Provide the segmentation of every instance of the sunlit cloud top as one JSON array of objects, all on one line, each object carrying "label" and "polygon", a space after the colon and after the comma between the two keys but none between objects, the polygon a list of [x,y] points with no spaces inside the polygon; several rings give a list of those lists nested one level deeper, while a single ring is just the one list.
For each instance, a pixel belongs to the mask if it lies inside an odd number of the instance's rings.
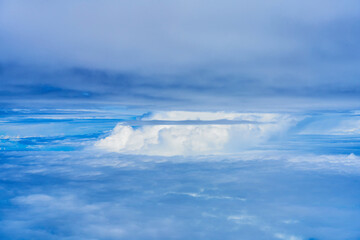
[{"label": "sunlit cloud top", "polygon": [[[96,148],[112,152],[116,152],[130,154],[155,155],[173,156],[174,155],[197,155],[227,153],[234,153],[257,146],[265,142],[274,136],[278,136],[284,133],[300,119],[285,114],[237,113],[211,112],[183,112],[174,111],[172,112],[164,112],[154,113],[152,116],[143,118],[143,121],[152,120],[170,120],[173,124],[160,124],[131,126],[123,123],[119,123],[108,136],[95,143]],[[232,120],[226,124],[217,124],[220,119]],[[236,120],[252,121],[250,122],[231,122]],[[189,123],[185,120],[195,120],[197,123],[191,122]]]}]

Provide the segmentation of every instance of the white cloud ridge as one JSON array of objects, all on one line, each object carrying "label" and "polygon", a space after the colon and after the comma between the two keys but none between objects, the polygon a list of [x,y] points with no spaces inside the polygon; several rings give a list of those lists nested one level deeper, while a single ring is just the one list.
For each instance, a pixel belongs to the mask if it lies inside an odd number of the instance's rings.
[{"label": "white cloud ridge", "polygon": [[[174,121],[174,124],[149,125],[143,125],[136,127],[119,123],[112,131],[110,135],[96,142],[95,147],[108,151],[129,154],[156,155],[166,156],[183,155],[201,155],[225,153],[230,153],[251,147],[264,142],[273,136],[285,132],[292,124],[295,120],[294,118],[284,114],[256,113],[235,113],[213,112],[198,112],[171,111],[167,112],[157,112],[148,117],[143,118],[142,121],[157,120]],[[249,122],[232,124],[213,124],[208,122],[217,120],[243,120]],[[187,124],[182,122],[177,125],[175,121],[188,121],[186,120],[198,121],[199,124]],[[207,122],[201,125],[202,120]]]}]

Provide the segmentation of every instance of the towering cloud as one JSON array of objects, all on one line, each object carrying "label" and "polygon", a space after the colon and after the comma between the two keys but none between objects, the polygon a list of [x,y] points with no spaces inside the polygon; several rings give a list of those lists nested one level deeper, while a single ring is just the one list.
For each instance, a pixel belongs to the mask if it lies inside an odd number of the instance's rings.
[{"label": "towering cloud", "polygon": [[[95,146],[109,151],[133,154],[158,155],[191,155],[206,154],[229,153],[238,151],[255,146],[260,143],[267,141],[272,136],[281,134],[289,128],[296,120],[288,115],[279,114],[253,113],[194,112],[171,111],[169,112],[158,112],[149,117],[143,118],[139,125],[134,127],[120,122],[113,130],[109,136],[97,142]],[[151,125],[143,123],[148,123],[154,121]]]}]

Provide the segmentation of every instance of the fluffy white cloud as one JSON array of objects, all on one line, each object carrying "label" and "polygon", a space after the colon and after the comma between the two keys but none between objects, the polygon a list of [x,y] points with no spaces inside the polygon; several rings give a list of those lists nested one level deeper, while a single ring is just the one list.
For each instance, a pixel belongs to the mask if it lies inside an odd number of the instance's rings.
[{"label": "fluffy white cloud", "polygon": [[[175,121],[170,124],[152,125],[143,125],[139,127],[134,127],[120,123],[115,127],[109,136],[98,141],[95,145],[99,148],[113,152],[132,154],[159,155],[167,156],[178,155],[190,155],[211,154],[236,152],[254,146],[267,140],[274,135],[278,135],[287,130],[295,120],[295,119],[287,115],[263,113],[235,113],[213,112],[193,112],[172,111],[168,112],[158,112],[149,117],[144,118],[143,121],[154,120]],[[208,123],[216,120],[237,120],[252,121],[247,123],[232,122],[230,121],[226,124]],[[189,120],[197,120],[195,125],[192,121],[190,125],[185,122],[183,122]],[[206,121],[203,125],[201,121]]]}]

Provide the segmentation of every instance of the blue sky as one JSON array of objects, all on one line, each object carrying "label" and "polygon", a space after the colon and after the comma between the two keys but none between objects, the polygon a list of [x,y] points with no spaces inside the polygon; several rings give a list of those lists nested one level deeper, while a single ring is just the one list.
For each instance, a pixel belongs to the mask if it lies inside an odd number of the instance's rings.
[{"label": "blue sky", "polygon": [[355,240],[360,238],[360,80],[360,31],[360,2],[352,0],[338,1],[333,0],[301,1],[283,0],[265,1],[231,0],[223,1],[185,0],[181,1],[73,0],[0,0],[0,238],[8,240],[27,239],[51,240],[108,239],[192,239]]}]

